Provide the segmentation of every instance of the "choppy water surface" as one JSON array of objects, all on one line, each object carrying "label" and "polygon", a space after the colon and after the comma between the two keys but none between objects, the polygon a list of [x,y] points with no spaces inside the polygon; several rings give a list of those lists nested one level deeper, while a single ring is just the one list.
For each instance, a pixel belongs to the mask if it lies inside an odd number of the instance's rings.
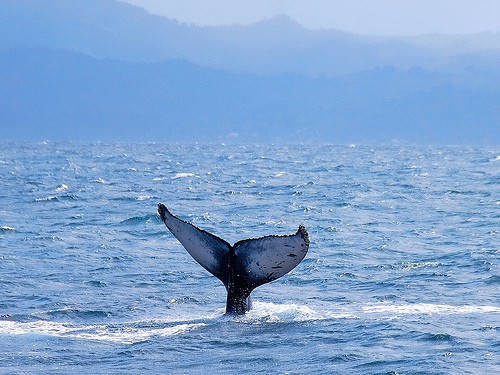
[{"label": "choppy water surface", "polygon": [[[270,373],[290,374],[313,373],[487,374],[500,372],[500,240],[500,150],[479,148],[288,146],[69,144],[2,144],[0,150],[0,373],[139,373],[143,374]],[[164,202],[175,214],[231,242],[250,237],[294,233],[301,222],[307,226],[312,243],[306,259],[287,276],[253,291],[254,309],[244,317],[224,317],[225,291],[221,283],[197,264],[166,229],[156,213],[157,202]]]}]

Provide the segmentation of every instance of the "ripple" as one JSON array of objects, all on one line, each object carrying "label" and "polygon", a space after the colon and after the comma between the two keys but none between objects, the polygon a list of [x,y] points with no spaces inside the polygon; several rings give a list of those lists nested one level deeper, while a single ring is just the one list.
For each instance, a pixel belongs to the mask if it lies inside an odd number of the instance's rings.
[{"label": "ripple", "polygon": [[451,342],[456,340],[456,338],[450,334],[442,333],[435,334],[431,333],[424,333],[420,338],[421,340],[433,342],[440,342],[447,341]]},{"label": "ripple", "polygon": [[106,283],[101,281],[96,280],[93,280],[89,281],[85,281],[85,285],[87,285],[93,287],[100,287],[98,288],[106,287],[107,285]]},{"label": "ripple", "polygon": [[159,215],[155,214],[147,214],[149,215],[139,216],[135,216],[124,220],[120,222],[120,224],[125,225],[135,225],[146,224],[152,222],[156,222],[160,223],[161,221]]},{"label": "ripple", "polygon": [[63,309],[58,309],[49,311],[43,314],[52,319],[71,319],[69,320],[80,319],[86,320],[90,319],[92,320],[106,318],[113,316],[111,312],[99,310],[84,310],[69,308],[65,308]]}]

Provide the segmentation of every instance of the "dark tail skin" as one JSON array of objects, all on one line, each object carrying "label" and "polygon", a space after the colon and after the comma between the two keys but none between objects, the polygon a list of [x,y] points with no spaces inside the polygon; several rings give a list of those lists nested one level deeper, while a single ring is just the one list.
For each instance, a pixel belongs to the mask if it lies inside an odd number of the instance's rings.
[{"label": "dark tail skin", "polygon": [[290,271],[300,263],[307,253],[309,245],[309,238],[305,227],[301,225],[296,233],[292,235],[280,236],[273,235],[255,239],[248,239],[239,241],[232,246],[226,241],[191,224],[171,214],[165,205],[159,203],[158,212],[165,225],[199,264],[223,282],[227,292],[226,314],[242,315],[251,308],[250,294],[256,287],[277,279]]}]

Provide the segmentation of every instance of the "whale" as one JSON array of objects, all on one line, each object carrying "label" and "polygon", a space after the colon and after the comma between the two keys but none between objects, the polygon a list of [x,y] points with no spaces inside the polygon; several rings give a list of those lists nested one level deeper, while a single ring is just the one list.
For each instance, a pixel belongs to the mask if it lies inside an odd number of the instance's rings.
[{"label": "whale", "polygon": [[173,215],[164,204],[158,203],[158,212],[162,220],[168,229],[177,239],[191,256],[203,267],[223,283],[227,291],[226,308],[226,315],[242,315],[251,309],[251,293],[255,288],[275,280],[286,274],[296,267],[305,257],[309,248],[309,238],[308,233],[304,225],[300,225],[296,233],[289,235],[270,235],[258,238],[244,239],[231,245],[225,240]]}]

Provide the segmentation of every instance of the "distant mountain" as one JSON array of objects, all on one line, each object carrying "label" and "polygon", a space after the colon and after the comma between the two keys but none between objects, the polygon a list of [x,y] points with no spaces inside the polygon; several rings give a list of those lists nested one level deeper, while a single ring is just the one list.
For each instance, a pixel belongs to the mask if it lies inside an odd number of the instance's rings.
[{"label": "distant mountain", "polygon": [[3,0],[0,7],[0,50],[21,47],[40,47],[73,51],[94,57],[136,62],[158,62],[173,59],[182,59],[203,66],[244,73],[268,74],[296,74],[314,76],[337,76],[385,66],[408,69],[415,66],[437,68],[449,62],[450,58],[459,54],[484,51],[495,51],[500,57],[500,35],[493,34],[462,37],[426,36],[418,38],[381,38],[363,37],[332,30],[308,30],[285,16],[280,16],[248,26],[206,27],[195,27],[150,14],[144,10],[125,3],[111,0]]},{"label": "distant mountain", "polygon": [[286,17],[278,17],[249,26],[201,28],[154,16],[139,8],[113,0],[0,0],[0,140],[30,139],[126,141],[273,142],[385,143],[393,142],[449,144],[500,144],[500,56],[497,35],[456,37],[428,36],[417,38],[378,38],[362,37],[331,30],[310,31]]},{"label": "distant mountain", "polygon": [[18,49],[0,53],[0,109],[1,139],[120,141],[279,142],[385,143],[395,142],[434,144],[498,144],[500,140],[500,86],[477,84],[473,73],[458,85],[451,84],[452,78],[419,70],[403,73],[391,68],[379,69],[340,78],[324,79],[285,75],[272,77],[232,73],[198,66],[180,60],[151,64],[99,60],[75,53],[42,49]]}]

